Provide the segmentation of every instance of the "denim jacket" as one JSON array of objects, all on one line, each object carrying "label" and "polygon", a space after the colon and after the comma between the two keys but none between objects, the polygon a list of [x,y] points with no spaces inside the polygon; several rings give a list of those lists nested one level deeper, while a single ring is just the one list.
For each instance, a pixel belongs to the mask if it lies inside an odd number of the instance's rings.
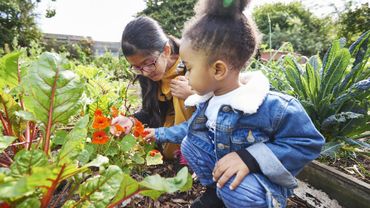
[{"label": "denim jacket", "polygon": [[[295,177],[306,164],[318,157],[325,140],[315,127],[311,120],[298,100],[290,96],[275,92],[269,91],[269,83],[266,77],[260,72],[251,72],[246,75],[247,83],[239,88],[239,96],[235,96],[230,105],[224,105],[219,109],[216,123],[215,144],[215,148],[216,158],[219,159],[231,152],[240,150],[242,148],[246,149],[256,160],[263,174],[273,182],[287,188],[295,188],[297,184]],[[201,140],[208,140],[207,132],[205,111],[207,107],[208,101],[212,94],[203,96],[193,95],[186,100],[185,104],[190,105],[196,105],[197,109],[189,120],[176,126],[168,128],[159,128],[155,130],[156,139],[160,142],[165,142],[180,143],[186,135],[188,139]]]}]

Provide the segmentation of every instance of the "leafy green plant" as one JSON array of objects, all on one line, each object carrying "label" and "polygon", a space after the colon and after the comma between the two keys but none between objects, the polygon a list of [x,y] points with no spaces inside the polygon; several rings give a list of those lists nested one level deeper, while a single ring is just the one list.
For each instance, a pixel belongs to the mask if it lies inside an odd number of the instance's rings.
[{"label": "leafy green plant", "polygon": [[[325,56],[322,62],[318,56],[311,57],[304,68],[296,61],[294,57],[289,56],[285,58],[283,66],[287,80],[291,88],[290,93],[297,97],[303,105],[316,126],[325,137],[329,145],[324,151],[341,144],[346,141],[352,141],[357,138],[367,136],[362,134],[370,130],[369,119],[370,73],[368,60],[370,55],[369,45],[370,31],[367,31],[348,49],[344,47],[343,40],[334,41]],[[355,142],[368,147],[368,144],[357,141]]]},{"label": "leafy green plant", "polygon": [[[151,197],[155,199],[163,193],[172,193],[178,190],[182,191],[191,188],[191,177],[186,168],[182,169],[176,177],[165,179],[158,176],[149,176],[141,182],[137,182],[128,175],[126,170],[111,164],[108,157],[100,154],[89,155],[89,144],[88,140],[90,125],[89,115],[82,116],[85,103],[85,95],[86,87],[77,74],[70,70],[71,64],[65,59],[54,53],[44,53],[34,61],[22,64],[19,51],[6,55],[0,59],[0,94],[1,102],[0,115],[3,132],[0,133],[0,206],[29,207],[54,207],[60,203],[62,198],[58,196],[54,202],[52,198],[57,194],[69,194],[63,207],[112,207],[124,201],[137,194]],[[66,131],[61,128],[67,125],[73,125]],[[57,188],[62,188],[65,183],[62,193],[58,193]],[[77,196],[76,200],[70,200],[72,196]]]}]

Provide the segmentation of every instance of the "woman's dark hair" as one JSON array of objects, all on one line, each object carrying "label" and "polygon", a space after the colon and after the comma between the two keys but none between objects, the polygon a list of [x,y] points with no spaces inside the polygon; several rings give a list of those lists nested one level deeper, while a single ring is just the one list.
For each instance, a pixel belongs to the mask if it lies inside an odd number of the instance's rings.
[{"label": "woman's dark hair", "polygon": [[[175,38],[171,36],[167,36],[157,22],[151,18],[143,16],[144,17],[139,17],[128,23],[123,32],[122,36],[121,45],[123,54],[125,57],[138,54],[149,55],[163,50],[164,46],[168,42],[171,47],[171,54],[179,54],[179,41]],[[146,118],[144,122],[150,127],[161,127],[164,121],[165,109],[163,108],[163,104],[160,104],[158,98],[159,83],[151,80],[139,74],[135,80],[138,80],[141,88],[142,102],[142,108],[141,113],[144,113]]]},{"label": "woman's dark hair", "polygon": [[151,18],[143,16],[144,17],[139,17],[128,23],[123,31],[121,43],[122,49],[124,56],[129,56],[137,54],[140,52],[146,54],[151,54],[157,51],[161,51],[163,49],[164,45],[168,40],[168,38],[162,29],[156,21]]},{"label": "woman's dark hair", "polygon": [[194,50],[203,49],[209,58],[208,63],[210,64],[217,60],[223,60],[233,69],[241,70],[247,62],[252,57],[256,50],[258,43],[258,32],[253,21],[247,18],[243,13],[244,8],[249,4],[250,0],[200,0],[196,7],[196,15],[192,20],[188,22],[183,33],[183,38],[190,40]]}]

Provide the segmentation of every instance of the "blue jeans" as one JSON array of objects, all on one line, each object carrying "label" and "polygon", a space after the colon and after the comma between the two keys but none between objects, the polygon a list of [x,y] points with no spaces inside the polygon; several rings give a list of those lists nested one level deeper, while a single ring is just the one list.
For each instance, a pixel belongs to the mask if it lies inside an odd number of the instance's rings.
[{"label": "blue jeans", "polygon": [[[235,176],[230,179],[221,189],[217,187],[217,194],[219,198],[223,200],[224,204],[229,208],[256,208],[286,207],[286,199],[292,194],[292,190],[283,187],[273,183],[264,176],[264,175],[256,173],[251,173],[245,177],[240,185],[235,190],[230,190],[229,187]],[[217,160],[214,148],[214,144],[212,142],[199,139],[191,139],[185,138],[181,145],[181,149],[182,153],[187,160],[190,167],[196,174],[201,184],[205,186],[213,184],[212,173],[214,167]]]}]

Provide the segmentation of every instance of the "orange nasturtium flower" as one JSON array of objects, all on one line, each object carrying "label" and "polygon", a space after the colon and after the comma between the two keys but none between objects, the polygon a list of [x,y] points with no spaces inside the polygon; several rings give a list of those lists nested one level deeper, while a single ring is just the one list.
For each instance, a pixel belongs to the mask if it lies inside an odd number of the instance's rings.
[{"label": "orange nasturtium flower", "polygon": [[160,153],[158,150],[151,150],[149,153],[150,156],[153,157],[157,154]]},{"label": "orange nasturtium flower", "polygon": [[93,124],[93,128],[96,129],[104,129],[108,127],[109,125],[110,127],[110,120],[107,118],[101,115],[102,116],[95,116]]},{"label": "orange nasturtium flower", "polygon": [[118,116],[119,114],[119,113],[118,109],[114,106],[112,106],[111,109],[111,116],[114,118]]},{"label": "orange nasturtium flower", "polygon": [[114,128],[114,134],[115,136],[119,136],[123,133],[125,133],[126,129],[127,128],[120,126],[122,125],[116,124],[114,126],[115,130]]},{"label": "orange nasturtium flower", "polygon": [[103,144],[108,143],[106,142],[110,139],[109,138],[104,131],[96,131],[93,135],[92,143],[95,144]]},{"label": "orange nasturtium flower", "polygon": [[97,116],[103,116],[102,110],[98,109],[96,109],[94,115]]},{"label": "orange nasturtium flower", "polygon": [[135,119],[134,133],[133,133],[135,137],[138,137],[143,135],[144,130],[144,126],[139,120]]}]

